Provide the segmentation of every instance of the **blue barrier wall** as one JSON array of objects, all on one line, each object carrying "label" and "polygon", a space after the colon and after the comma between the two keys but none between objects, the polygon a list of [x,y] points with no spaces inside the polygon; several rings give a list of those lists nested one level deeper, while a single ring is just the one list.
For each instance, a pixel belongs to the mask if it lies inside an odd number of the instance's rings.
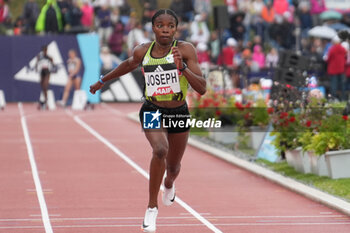
[{"label": "blue barrier wall", "polygon": [[[83,35],[63,35],[41,36],[0,36],[0,88],[4,91],[7,102],[20,101],[27,102],[34,101],[38,101],[40,93],[39,74],[35,69],[36,57],[43,45],[48,45],[48,53],[53,59],[56,66],[56,72],[52,73],[50,79],[50,88],[54,91],[56,100],[61,99],[64,87],[68,78],[67,73],[67,66],[66,62],[68,58],[68,51],[75,48],[79,57],[83,59],[83,64],[81,72],[83,79],[82,89],[87,91],[90,84],[98,79],[100,69],[98,36],[93,34],[85,34]],[[89,100],[94,103],[99,102],[99,94],[96,96],[88,96]],[[92,51],[94,51],[85,56],[87,48]],[[86,73],[87,65],[89,65],[89,74]]]}]

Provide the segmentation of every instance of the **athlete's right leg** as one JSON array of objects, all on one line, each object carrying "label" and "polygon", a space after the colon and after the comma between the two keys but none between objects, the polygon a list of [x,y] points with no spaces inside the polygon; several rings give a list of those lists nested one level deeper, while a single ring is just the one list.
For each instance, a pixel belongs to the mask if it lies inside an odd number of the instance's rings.
[{"label": "athlete's right leg", "polygon": [[81,87],[81,77],[76,77],[74,80],[74,86],[75,90],[79,90]]},{"label": "athlete's right leg", "polygon": [[46,75],[42,77],[41,80],[41,87],[43,92],[44,98],[44,104],[47,104],[48,94],[47,95],[49,84],[49,75]]},{"label": "athlete's right leg", "polygon": [[73,82],[72,78],[68,78],[67,84],[66,85],[64,89],[62,100],[61,102],[63,106],[65,105],[68,99],[69,95],[69,93],[73,84]]},{"label": "athlete's right leg", "polygon": [[149,193],[149,200],[148,207],[151,208],[158,207],[157,198],[158,200],[158,194],[165,170],[166,158],[168,151],[169,146],[167,136],[167,132],[163,131],[155,130],[145,130],[145,135],[149,142],[152,148],[152,157],[150,165],[150,170]]},{"label": "athlete's right leg", "polygon": [[168,152],[168,147],[167,133],[163,131],[159,131],[145,130],[145,134],[152,148],[152,157],[150,165],[149,195],[149,200],[148,207],[146,211],[142,226],[143,232],[155,232],[156,228],[156,220],[158,213],[158,195],[160,187],[163,177],[165,169],[165,162],[166,156]]}]

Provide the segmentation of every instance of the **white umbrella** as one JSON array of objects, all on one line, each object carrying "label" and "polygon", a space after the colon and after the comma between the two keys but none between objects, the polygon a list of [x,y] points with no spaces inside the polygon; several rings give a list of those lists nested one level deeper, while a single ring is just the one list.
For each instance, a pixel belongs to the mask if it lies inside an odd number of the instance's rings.
[{"label": "white umbrella", "polygon": [[331,39],[338,34],[337,33],[334,29],[333,29],[327,26],[316,26],[314,27],[308,31],[308,35],[312,37],[316,37],[320,38]]}]

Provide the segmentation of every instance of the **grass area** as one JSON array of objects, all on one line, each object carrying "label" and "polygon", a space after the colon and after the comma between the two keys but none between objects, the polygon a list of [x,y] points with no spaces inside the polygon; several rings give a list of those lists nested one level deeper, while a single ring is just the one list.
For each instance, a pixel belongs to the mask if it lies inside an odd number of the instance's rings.
[{"label": "grass area", "polygon": [[285,176],[292,178],[305,184],[310,185],[330,194],[342,198],[347,201],[350,201],[350,178],[336,179],[330,179],[332,178],[322,176],[322,177],[312,174],[305,174],[297,172],[294,168],[290,167],[286,162],[272,163],[265,160],[260,159],[256,162],[274,171]]}]

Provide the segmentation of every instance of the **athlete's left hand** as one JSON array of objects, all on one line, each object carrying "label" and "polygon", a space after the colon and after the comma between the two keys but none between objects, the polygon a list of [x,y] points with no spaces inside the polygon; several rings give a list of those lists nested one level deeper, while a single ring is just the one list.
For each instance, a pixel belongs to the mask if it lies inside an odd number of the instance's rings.
[{"label": "athlete's left hand", "polygon": [[182,69],[183,67],[183,58],[181,53],[178,47],[177,46],[173,46],[175,47],[172,47],[172,53],[174,58],[174,62],[177,67],[177,69]]},{"label": "athlete's left hand", "polygon": [[97,91],[103,87],[103,84],[99,82],[96,82],[96,83],[90,86],[90,93],[95,94],[96,92]]}]

